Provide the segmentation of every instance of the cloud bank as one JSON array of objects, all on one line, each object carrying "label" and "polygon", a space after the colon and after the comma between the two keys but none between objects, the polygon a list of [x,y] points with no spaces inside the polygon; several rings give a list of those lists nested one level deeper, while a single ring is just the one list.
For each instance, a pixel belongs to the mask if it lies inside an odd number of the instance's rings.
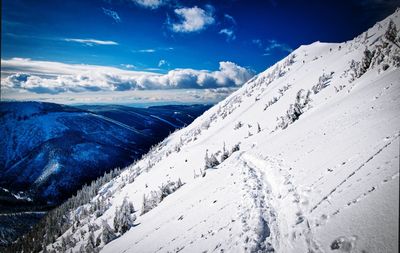
[{"label": "cloud bank", "polygon": [[56,62],[36,61],[28,59],[13,58],[8,60],[1,60],[2,70],[2,77],[1,81],[4,88],[16,90],[22,90],[40,94],[57,94],[67,92],[77,93],[82,92],[145,90],[182,89],[208,89],[228,87],[239,87],[254,75],[253,71],[237,65],[228,61],[219,63],[219,69],[215,71],[187,69],[178,69],[172,70],[165,74],[159,74],[151,72],[145,72],[125,70],[111,67],[89,65],[69,64]]}]

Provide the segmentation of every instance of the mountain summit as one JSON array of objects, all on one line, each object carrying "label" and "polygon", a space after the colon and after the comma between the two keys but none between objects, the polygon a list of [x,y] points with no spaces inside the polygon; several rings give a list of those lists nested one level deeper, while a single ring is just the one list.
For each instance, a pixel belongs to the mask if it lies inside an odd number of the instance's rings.
[{"label": "mountain summit", "polygon": [[209,110],[187,127],[174,133],[150,151],[143,159],[128,167],[118,177],[93,184],[53,212],[15,247],[22,249],[67,252],[212,252],[332,252],[398,252],[399,161],[400,49],[399,45],[400,9],[353,40],[342,43],[315,43],[301,47],[276,64],[247,82],[243,87]]}]

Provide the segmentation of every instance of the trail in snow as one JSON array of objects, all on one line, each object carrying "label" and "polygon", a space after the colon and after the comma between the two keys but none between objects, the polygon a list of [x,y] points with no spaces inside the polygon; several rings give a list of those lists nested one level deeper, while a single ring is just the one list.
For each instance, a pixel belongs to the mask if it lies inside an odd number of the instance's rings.
[{"label": "trail in snow", "polygon": [[306,207],[308,203],[306,199],[301,197],[295,186],[291,181],[290,168],[286,167],[281,161],[270,157],[264,158],[259,157],[249,154],[244,154],[241,158],[244,165],[244,179],[253,181],[248,183],[250,192],[259,210],[260,210],[258,219],[266,222],[259,224],[258,231],[265,231],[270,229],[272,231],[267,234],[260,233],[257,246],[253,252],[260,250],[263,252],[274,252],[273,245],[280,252],[299,250],[305,245],[309,252],[322,252],[313,234],[308,217],[308,213],[302,205]]},{"label": "trail in snow", "polygon": [[244,186],[243,188],[244,192],[242,196],[242,205],[239,212],[239,217],[241,217],[243,228],[242,236],[244,241],[246,251],[251,252],[275,252],[270,240],[271,232],[270,226],[273,226],[273,220],[276,214],[272,207],[269,204],[269,199],[271,191],[265,183],[263,176],[258,168],[249,166],[245,160],[241,160],[241,173],[243,178]]}]

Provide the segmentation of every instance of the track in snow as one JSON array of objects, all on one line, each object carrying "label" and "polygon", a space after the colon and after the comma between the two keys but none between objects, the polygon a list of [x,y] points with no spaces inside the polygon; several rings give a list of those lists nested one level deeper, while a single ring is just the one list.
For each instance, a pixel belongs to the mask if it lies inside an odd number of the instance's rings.
[{"label": "track in snow", "polygon": [[270,191],[264,183],[263,176],[257,168],[249,167],[246,161],[242,160],[241,165],[244,185],[243,189],[244,191],[242,198],[243,203],[240,207],[239,212],[243,228],[243,234],[240,236],[244,239],[245,251],[248,252],[274,252],[270,239],[271,232],[270,227],[271,221],[275,216],[275,212],[268,204],[268,198]]},{"label": "track in snow", "polygon": [[[322,251],[315,239],[307,217],[307,211],[303,210],[302,205],[306,205],[309,202],[299,194],[291,181],[291,176],[288,169],[280,162],[274,159],[270,158],[263,159],[249,154],[245,154],[240,157],[243,164],[242,173],[244,177],[245,186],[245,190],[251,198],[253,203],[249,207],[245,206],[242,211],[244,217],[248,216],[250,225],[244,222],[245,240],[249,246],[245,249],[250,252],[269,252],[295,250],[299,247],[305,246],[309,252],[322,252]],[[254,232],[250,233],[245,229],[252,224]],[[275,175],[267,174],[272,171],[276,171]],[[253,242],[247,240],[248,237],[252,238]],[[253,233],[253,237],[248,235]]]}]

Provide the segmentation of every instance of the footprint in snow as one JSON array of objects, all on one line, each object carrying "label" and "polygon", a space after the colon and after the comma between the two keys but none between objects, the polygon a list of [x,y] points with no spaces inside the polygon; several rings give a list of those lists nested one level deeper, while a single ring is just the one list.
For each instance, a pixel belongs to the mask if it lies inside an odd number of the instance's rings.
[{"label": "footprint in snow", "polygon": [[341,252],[351,252],[353,248],[354,249],[357,238],[356,236],[347,237],[343,236],[336,238],[331,244],[330,246],[331,250],[338,250]]}]

